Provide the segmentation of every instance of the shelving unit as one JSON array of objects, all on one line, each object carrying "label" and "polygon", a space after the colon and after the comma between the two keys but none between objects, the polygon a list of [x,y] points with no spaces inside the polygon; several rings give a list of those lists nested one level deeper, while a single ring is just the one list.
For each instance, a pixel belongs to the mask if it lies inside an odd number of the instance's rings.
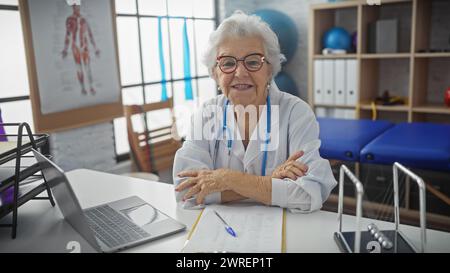
[{"label": "shelving unit", "polygon": [[[382,0],[380,5],[368,5],[366,0],[355,0],[335,3],[328,3],[312,5],[310,10],[308,66],[310,71],[308,79],[308,94],[309,102],[312,107],[355,109],[357,118],[372,118],[372,112],[371,102],[385,90],[389,90],[392,95],[405,97],[406,105],[386,106],[376,104],[377,117],[397,122],[405,122],[424,121],[450,123],[450,108],[444,105],[444,92],[450,85],[450,52],[426,52],[430,47],[432,43],[437,43],[445,49],[450,49],[448,33],[440,33],[438,28],[433,25],[433,16],[440,16],[439,21],[450,22],[438,11],[443,7],[450,7],[450,1],[434,0]],[[313,87],[314,77],[314,61],[324,59],[356,59],[358,66],[357,85],[359,89],[358,105],[352,107],[331,105],[315,104]],[[379,20],[377,19],[399,18],[399,49],[397,53],[368,53],[368,24]],[[340,26],[346,28],[351,34],[355,29],[358,33],[356,52],[337,55],[322,55],[322,35],[332,26]],[[395,86],[385,86],[390,83],[382,77],[391,76],[386,70],[393,70],[392,66],[397,66],[400,71],[397,76]],[[340,13],[345,13],[348,18],[345,25],[339,25],[338,19]],[[447,44],[436,40],[439,35],[446,37]],[[434,79],[441,77],[441,82],[436,83]]]},{"label": "shelving unit", "polygon": [[348,109],[354,109],[354,107],[352,106],[343,105],[339,105],[323,104],[316,104],[317,107],[331,108]]},{"label": "shelving unit", "polygon": [[[0,227],[7,227],[12,229],[11,235],[13,239],[17,236],[18,208],[30,200],[49,200],[53,207],[55,204],[49,186],[42,175],[36,174],[41,170],[39,164],[35,161],[24,163],[28,159],[34,158],[34,156],[28,156],[32,148],[37,150],[47,144],[48,138],[48,134],[32,134],[30,127],[27,123],[3,123],[2,126],[7,127],[17,127],[17,134],[6,134],[1,136],[6,136],[9,140],[0,142],[0,199],[0,219],[12,213],[12,223],[8,224],[0,224]],[[44,191],[47,191],[47,197],[42,197],[38,196]]]},{"label": "shelving unit", "polygon": [[[312,5],[310,9],[308,67],[308,101],[314,110],[321,108],[321,113],[327,112],[336,113],[334,109],[356,110],[356,118],[388,120],[395,123],[404,122],[425,122],[450,123],[450,108],[444,105],[444,92],[450,85],[450,52],[428,52],[429,47],[437,45],[443,48],[450,49],[448,42],[449,34],[435,26],[433,22],[450,25],[450,20],[447,12],[450,8],[450,1],[444,0],[382,0],[380,6],[370,5],[364,0],[355,0],[335,3]],[[330,104],[315,104],[314,93],[314,60],[356,60],[358,69],[356,74],[358,91],[357,105],[353,106],[341,106]],[[398,53],[370,53],[368,46],[368,25],[380,19],[395,19],[399,19],[398,30],[399,34],[398,45]],[[347,54],[337,55],[322,55],[322,36],[330,28],[335,26],[343,27],[350,33],[357,32],[356,50]],[[391,95],[404,97],[406,101],[405,105],[386,106],[382,105],[375,105],[375,113],[371,102],[377,97],[382,95],[384,90],[389,90]],[[449,222],[450,216],[427,213],[429,227],[450,230]],[[409,197],[410,191],[408,187],[408,198],[405,197],[405,207],[402,215],[409,214],[407,223],[418,224],[419,220],[417,211],[409,208]],[[337,196],[332,193],[324,208],[330,210],[337,209]],[[349,165],[354,167],[356,176],[369,171],[361,171],[366,167],[357,163]],[[338,14],[345,12],[348,16],[343,18],[352,22],[341,23],[337,21],[343,17]],[[333,169],[338,167],[341,163],[330,160]],[[383,176],[383,172],[375,174],[371,172],[371,177]],[[444,177],[441,173],[434,180],[441,181]],[[381,203],[377,203],[374,211],[378,213]],[[371,189],[376,185],[372,184],[367,189],[368,193]],[[354,201],[354,198],[348,195],[348,199]],[[446,37],[437,41],[436,37]]]},{"label": "shelving unit", "polygon": [[415,53],[414,56],[416,58],[450,58],[450,53],[442,52],[436,52],[434,53]]},{"label": "shelving unit", "polygon": [[[409,107],[405,105],[383,106],[385,105],[377,105],[375,106],[378,111],[404,112],[408,112]],[[372,110],[372,107],[370,103],[361,103],[360,105],[360,109],[365,110]]]},{"label": "shelving unit", "polygon": [[387,53],[379,54],[367,53],[365,54],[361,54],[360,57],[362,59],[396,59],[407,58],[411,58],[411,54],[409,53]]},{"label": "shelving unit", "polygon": [[355,54],[343,54],[329,55],[325,55],[315,54],[314,57],[314,59],[354,59],[358,56]]}]

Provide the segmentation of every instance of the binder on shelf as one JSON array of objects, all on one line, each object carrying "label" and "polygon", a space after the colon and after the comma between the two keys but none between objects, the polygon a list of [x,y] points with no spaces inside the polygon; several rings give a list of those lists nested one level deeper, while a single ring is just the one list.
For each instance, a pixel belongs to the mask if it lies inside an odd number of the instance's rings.
[{"label": "binder on shelf", "polygon": [[376,23],[376,53],[398,53],[398,19],[390,19],[388,20],[378,20]]},{"label": "binder on shelf", "polygon": [[336,108],[333,113],[333,117],[339,119],[345,119],[346,117],[346,109],[342,109]]},{"label": "binder on shelf", "polygon": [[334,85],[335,87],[334,70],[334,61],[332,60],[324,60],[324,69],[323,67],[324,74],[323,72],[324,80],[324,89],[325,91],[323,103],[326,104],[332,105],[335,101],[334,96],[335,98]]},{"label": "binder on shelf", "polygon": [[315,60],[314,63],[314,88],[314,103],[317,104],[322,104],[323,102],[324,93],[323,86],[323,60]]},{"label": "binder on shelf", "polygon": [[352,109],[346,109],[345,112],[345,118],[348,119],[356,119],[356,110]]},{"label": "binder on shelf", "polygon": [[323,118],[327,117],[327,109],[324,107],[316,107],[315,109],[316,117],[319,118]]},{"label": "binder on shelf", "polygon": [[359,92],[357,84],[357,73],[358,70],[357,65],[357,60],[348,60],[344,61],[346,62],[345,66],[346,70],[345,74],[346,76],[346,90],[345,94],[346,100],[346,105],[351,106],[356,106],[358,98],[358,92]]},{"label": "binder on shelf", "polygon": [[334,68],[335,88],[335,105],[345,105],[346,103],[346,71],[345,67],[346,63],[345,60],[335,60]]},{"label": "binder on shelf", "polygon": [[335,108],[327,108],[326,111],[326,117],[329,118],[335,118],[335,113],[337,109]]}]

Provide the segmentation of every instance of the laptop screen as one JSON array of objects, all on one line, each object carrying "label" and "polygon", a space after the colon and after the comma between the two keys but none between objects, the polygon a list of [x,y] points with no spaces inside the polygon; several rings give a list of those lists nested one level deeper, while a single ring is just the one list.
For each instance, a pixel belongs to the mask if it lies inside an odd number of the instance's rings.
[{"label": "laptop screen", "polygon": [[48,184],[51,188],[54,197],[64,217],[74,229],[80,233],[90,244],[98,250],[100,249],[97,242],[90,229],[77,198],[63,170],[36,150],[32,149],[35,157],[38,161],[43,175]]}]

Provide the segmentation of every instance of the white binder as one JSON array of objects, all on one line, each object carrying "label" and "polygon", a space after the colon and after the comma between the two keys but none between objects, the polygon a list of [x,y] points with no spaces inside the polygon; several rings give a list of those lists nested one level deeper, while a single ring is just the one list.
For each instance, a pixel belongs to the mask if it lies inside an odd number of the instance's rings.
[{"label": "white binder", "polygon": [[314,63],[314,91],[314,103],[317,104],[322,104],[323,102],[323,96],[324,92],[323,87],[323,60],[315,60]]},{"label": "white binder", "polygon": [[315,109],[316,117],[319,118],[323,118],[327,117],[327,109],[323,107],[316,107]]},{"label": "white binder", "polygon": [[345,118],[348,119],[356,119],[356,111],[352,109],[346,109],[345,112],[346,112],[345,114]]},{"label": "white binder", "polygon": [[334,109],[333,117],[339,119],[345,119],[346,117],[346,109],[341,109],[338,108]]},{"label": "white binder", "polygon": [[329,118],[336,118],[335,115],[335,113],[336,109],[334,108],[327,108],[326,111],[326,117]]},{"label": "white binder", "polygon": [[344,60],[335,60],[334,70],[335,80],[335,105],[346,105],[346,71],[345,67],[346,65],[346,61]]},{"label": "white binder", "polygon": [[325,89],[324,99],[323,103],[326,104],[333,105],[335,101],[334,96],[335,96],[334,89],[335,84],[334,73],[334,61],[332,60],[324,60],[324,75],[323,73],[324,79],[324,91]]},{"label": "white binder", "polygon": [[346,105],[351,106],[356,106],[358,100],[359,94],[358,95],[359,92],[357,84],[357,60],[346,60],[346,92]]}]

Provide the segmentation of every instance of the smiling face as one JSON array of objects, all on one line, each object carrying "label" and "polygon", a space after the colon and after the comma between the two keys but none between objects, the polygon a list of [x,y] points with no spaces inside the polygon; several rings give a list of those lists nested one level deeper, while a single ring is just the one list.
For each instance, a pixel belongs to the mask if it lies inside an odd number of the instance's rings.
[{"label": "smiling face", "polygon": [[[214,67],[213,75],[220,88],[228,99],[235,105],[243,105],[244,107],[248,105],[261,105],[265,104],[267,86],[271,79],[271,67],[269,63],[264,62],[260,70],[253,72],[247,70],[242,61],[238,61],[236,70],[229,74],[222,72],[218,66]],[[251,54],[258,53],[264,55],[264,50],[263,43],[259,37],[244,37],[242,38],[228,38],[223,41],[218,48],[218,53],[217,57],[224,56],[232,56],[237,59],[241,59]]]}]

